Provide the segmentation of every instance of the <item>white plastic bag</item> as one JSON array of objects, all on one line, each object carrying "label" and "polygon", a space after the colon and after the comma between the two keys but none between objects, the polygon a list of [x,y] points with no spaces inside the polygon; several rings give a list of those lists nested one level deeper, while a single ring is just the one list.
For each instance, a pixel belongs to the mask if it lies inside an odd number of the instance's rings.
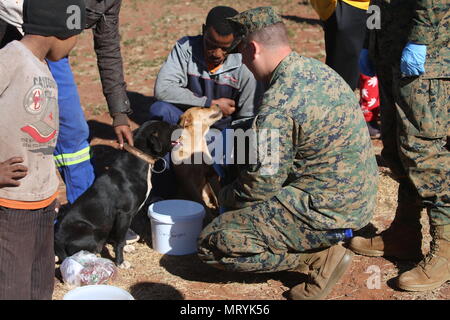
[{"label": "white plastic bag", "polygon": [[87,251],[81,251],[71,256],[66,258],[62,263],[60,267],[61,272],[64,283],[71,287],[75,287],[89,285],[103,284],[105,283],[116,274],[117,269],[114,263],[108,259],[100,258],[93,254]]}]

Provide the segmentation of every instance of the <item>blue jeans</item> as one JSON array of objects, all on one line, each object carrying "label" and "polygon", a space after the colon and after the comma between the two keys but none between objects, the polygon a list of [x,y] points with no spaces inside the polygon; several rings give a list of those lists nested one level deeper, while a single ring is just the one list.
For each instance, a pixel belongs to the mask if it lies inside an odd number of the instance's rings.
[{"label": "blue jeans", "polygon": [[167,122],[173,124],[177,124],[180,118],[180,116],[185,112],[174,105],[166,102],[161,101],[157,101],[151,105],[149,113],[150,113],[150,120],[158,120]]}]

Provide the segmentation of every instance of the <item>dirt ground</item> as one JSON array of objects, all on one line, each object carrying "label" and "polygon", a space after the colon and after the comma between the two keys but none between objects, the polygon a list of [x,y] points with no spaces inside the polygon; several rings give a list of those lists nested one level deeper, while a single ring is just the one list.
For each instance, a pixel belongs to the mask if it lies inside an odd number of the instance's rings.
[{"label": "dirt ground", "polygon": [[[153,86],[158,70],[177,39],[185,35],[195,35],[201,33],[201,26],[210,8],[219,4],[231,6],[240,11],[254,7],[269,5],[274,7],[284,18],[292,46],[300,54],[324,61],[325,56],[323,34],[320,22],[307,1],[292,1],[284,0],[260,1],[248,0],[244,1],[176,0],[157,1],[153,0],[129,0],[123,2],[120,22],[122,50],[128,92],[134,112],[132,116],[132,129],[136,128],[145,121],[149,106],[154,101]],[[135,244],[135,251],[124,255],[133,267],[127,270],[118,270],[118,276],[109,283],[129,291],[137,299],[157,299],[178,300],[182,299],[215,300],[245,299],[266,300],[284,300],[288,289],[301,281],[301,275],[289,272],[270,274],[238,274],[215,270],[201,263],[195,255],[179,256],[161,255],[151,248],[150,223],[142,210],[133,224],[135,231],[143,235],[143,241]],[[413,267],[412,263],[399,263],[381,258],[371,258],[355,255],[350,269],[334,288],[327,299],[340,300],[412,300],[416,299],[437,300],[450,298],[450,284],[443,285],[440,289],[424,293],[411,293],[401,291],[395,287],[395,280],[398,274]],[[71,61],[86,117],[91,131],[91,143],[96,167],[101,170],[110,163],[116,153],[114,136],[99,78],[91,32],[84,32],[81,37],[76,48],[71,55]],[[372,222],[362,234],[368,236],[389,226],[395,209],[397,184],[389,175],[389,170],[380,163],[380,186],[376,211]],[[54,300],[62,299],[69,289],[59,278],[59,269],[56,269]],[[426,235],[423,248],[425,253],[429,248],[428,224],[424,214],[422,219]],[[381,142],[374,141],[376,153],[380,154]],[[63,183],[61,187],[60,202],[65,202]],[[113,254],[109,246],[105,258]]]}]

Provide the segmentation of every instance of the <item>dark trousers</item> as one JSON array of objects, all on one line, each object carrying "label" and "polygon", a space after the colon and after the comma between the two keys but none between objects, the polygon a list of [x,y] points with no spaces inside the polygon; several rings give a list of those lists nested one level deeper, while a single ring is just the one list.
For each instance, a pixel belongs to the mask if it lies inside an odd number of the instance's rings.
[{"label": "dark trousers", "polygon": [[0,300],[51,300],[54,287],[55,266],[54,255],[54,234],[53,230],[55,214],[55,202],[46,208],[35,210],[22,210],[0,207]]},{"label": "dark trousers", "polygon": [[324,22],[325,40],[326,64],[335,70],[349,85],[353,90],[357,89],[359,77],[359,54],[363,47],[366,28],[366,11],[356,8],[341,1],[338,1],[336,9],[332,16]]}]

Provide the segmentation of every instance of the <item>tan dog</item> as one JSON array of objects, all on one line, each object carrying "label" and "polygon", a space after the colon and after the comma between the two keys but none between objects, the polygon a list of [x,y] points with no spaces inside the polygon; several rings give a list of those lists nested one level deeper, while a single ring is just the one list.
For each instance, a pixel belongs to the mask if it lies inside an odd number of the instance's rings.
[{"label": "tan dog", "polygon": [[179,124],[183,129],[179,141],[179,145],[172,150],[172,159],[175,175],[178,181],[179,189],[178,197],[198,202],[204,205],[206,213],[206,221],[209,221],[218,214],[219,205],[216,195],[220,189],[219,177],[210,164],[212,158],[208,149],[205,136],[211,125],[222,118],[222,112],[218,106],[212,106],[209,108],[194,107],[189,109],[181,116]]}]

